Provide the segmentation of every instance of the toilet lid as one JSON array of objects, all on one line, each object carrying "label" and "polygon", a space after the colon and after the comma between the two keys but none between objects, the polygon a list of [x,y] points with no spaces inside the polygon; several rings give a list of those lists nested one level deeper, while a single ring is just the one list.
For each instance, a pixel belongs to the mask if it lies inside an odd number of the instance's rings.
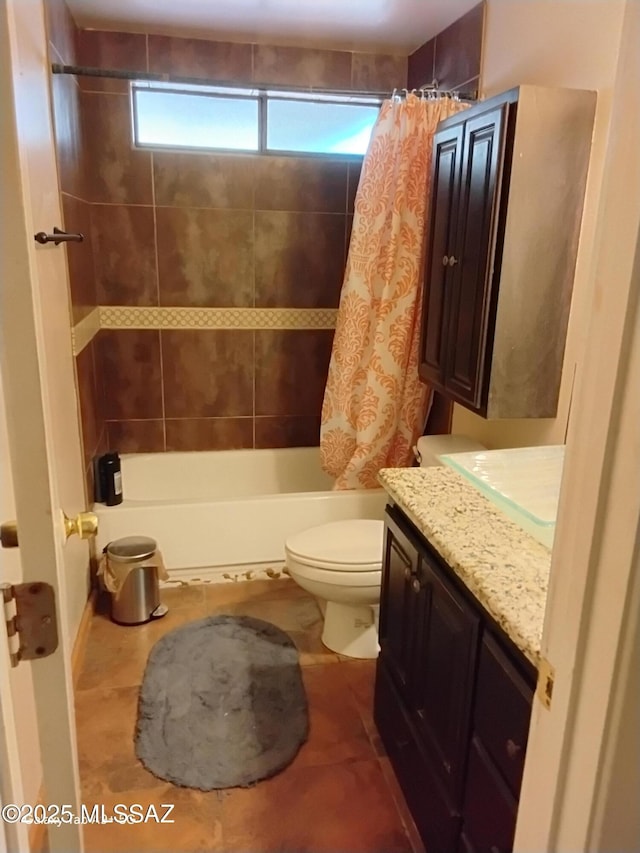
[{"label": "toilet lid", "polygon": [[374,571],[381,568],[383,547],[384,523],[378,520],[364,519],[349,520],[329,523],[305,530],[289,537],[286,543],[286,551],[300,562],[323,568],[340,570],[341,566],[350,571]]}]

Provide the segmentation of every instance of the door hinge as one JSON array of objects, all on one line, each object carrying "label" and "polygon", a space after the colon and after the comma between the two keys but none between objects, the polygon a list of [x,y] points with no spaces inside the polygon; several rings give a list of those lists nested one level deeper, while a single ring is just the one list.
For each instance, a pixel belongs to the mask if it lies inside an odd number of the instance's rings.
[{"label": "door hinge", "polygon": [[58,646],[58,639],[54,589],[48,584],[39,582],[12,585],[7,583],[0,584],[4,607],[5,620],[9,643],[9,649],[12,666],[17,666],[20,661],[41,658],[52,654]]},{"label": "door hinge", "polygon": [[551,705],[553,691],[555,680],[555,670],[548,660],[541,658],[538,668],[538,676],[536,694],[539,700],[545,708],[549,709]]}]

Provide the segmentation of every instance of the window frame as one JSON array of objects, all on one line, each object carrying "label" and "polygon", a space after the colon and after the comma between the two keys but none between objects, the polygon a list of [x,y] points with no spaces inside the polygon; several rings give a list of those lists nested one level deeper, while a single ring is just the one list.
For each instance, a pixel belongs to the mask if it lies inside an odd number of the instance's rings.
[{"label": "window frame", "polygon": [[[290,157],[354,161],[361,162],[365,154],[356,154],[329,152],[314,152],[272,149],[267,146],[267,108],[270,100],[280,100],[340,105],[350,105],[382,108],[383,98],[378,94],[364,95],[360,93],[336,92],[288,89],[277,90],[266,86],[250,86],[246,87],[194,85],[184,86],[133,80],[130,84],[130,104],[132,124],[132,145],[135,150],[146,151],[169,151],[208,154],[227,154],[243,156]],[[235,100],[246,99],[258,103],[258,149],[248,149],[195,146],[140,142],[136,94],[138,90],[144,92],[158,92],[182,95],[194,95],[219,99],[225,98]]]}]

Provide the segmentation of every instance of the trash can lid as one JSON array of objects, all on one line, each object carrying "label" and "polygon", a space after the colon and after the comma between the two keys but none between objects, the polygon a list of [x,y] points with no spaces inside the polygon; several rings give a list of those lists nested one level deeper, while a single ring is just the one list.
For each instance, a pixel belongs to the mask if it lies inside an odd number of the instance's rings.
[{"label": "trash can lid", "polygon": [[141,561],[149,558],[153,556],[157,547],[156,541],[149,537],[141,536],[130,536],[118,539],[111,542],[107,545],[107,553],[110,558],[117,562]]}]

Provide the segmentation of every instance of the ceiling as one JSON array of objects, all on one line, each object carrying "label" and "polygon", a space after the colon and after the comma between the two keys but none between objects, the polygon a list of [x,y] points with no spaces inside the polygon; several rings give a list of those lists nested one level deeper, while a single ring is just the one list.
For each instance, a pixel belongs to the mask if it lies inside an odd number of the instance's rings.
[{"label": "ceiling", "polygon": [[407,55],[442,30],[475,5],[479,0],[66,0],[77,23],[80,27],[198,37],[225,41],[237,41],[320,47],[345,50],[376,51]]}]

